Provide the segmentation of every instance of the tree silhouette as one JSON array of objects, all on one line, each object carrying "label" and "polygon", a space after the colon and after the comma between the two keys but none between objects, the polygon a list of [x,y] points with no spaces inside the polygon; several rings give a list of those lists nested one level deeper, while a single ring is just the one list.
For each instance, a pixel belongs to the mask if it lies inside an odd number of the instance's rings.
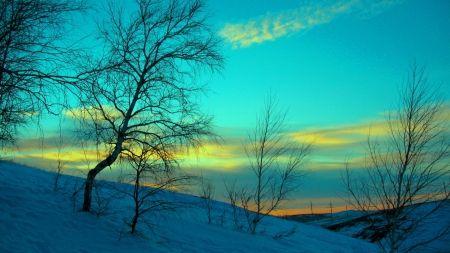
[{"label": "tree silhouette", "polygon": [[288,110],[278,109],[278,103],[274,96],[268,95],[263,109],[257,117],[256,123],[253,129],[249,131],[245,149],[250,165],[251,170],[254,174],[256,183],[251,196],[254,205],[251,207],[254,215],[250,229],[251,233],[255,234],[257,227],[261,220],[279,207],[282,202],[288,199],[290,194],[297,190],[300,184],[300,179],[305,175],[305,171],[300,169],[308,160],[313,142],[305,143],[301,143],[287,139],[285,121]]},{"label": "tree silhouette", "polygon": [[112,164],[124,153],[133,154],[132,146],[140,146],[151,147],[157,144],[158,155],[163,159],[168,156],[164,152],[172,152],[165,148],[165,143],[177,143],[179,152],[202,146],[205,137],[216,137],[212,127],[213,117],[201,111],[198,97],[207,91],[207,86],[198,83],[201,74],[222,70],[224,59],[219,51],[220,41],[214,31],[207,23],[208,16],[205,12],[205,4],[203,0],[185,1],[172,0],[168,3],[148,0],[139,0],[136,11],[130,11],[111,2],[105,9],[110,19],[98,23],[99,33],[98,37],[104,47],[101,58],[90,60],[94,65],[91,75],[79,84],[82,93],[79,97],[81,106],[72,113],[79,118],[84,129],[83,138],[95,139],[106,146],[107,151],[96,166],[88,172],[86,181],[83,207],[83,211],[90,211],[92,184],[97,174]]},{"label": "tree silhouette", "polygon": [[85,11],[89,8],[86,0],[49,0],[45,1],[25,0],[2,0],[0,4],[0,145],[2,146],[14,144],[21,126],[30,123],[31,116],[40,117],[42,112],[57,113],[56,106],[62,104],[62,98],[57,96],[64,95],[64,88],[68,88],[77,79],[75,75],[69,75],[71,64],[70,60],[79,50],[73,45],[66,43],[70,39],[69,30],[71,19],[77,13]]},{"label": "tree silhouette", "polygon": [[[418,68],[415,62],[411,66],[407,82],[399,91],[399,98],[396,109],[389,112],[386,117],[387,125],[387,138],[383,141],[369,134],[367,141],[368,161],[362,173],[358,174],[347,167],[342,176],[348,197],[347,201],[355,208],[369,214],[375,210],[379,211],[380,216],[367,216],[373,219],[381,217],[383,226],[386,231],[386,241],[378,241],[385,252],[409,251],[422,246],[448,233],[450,229],[448,224],[428,238],[421,231],[423,225],[433,220],[446,204],[449,194],[446,190],[449,186],[448,176],[450,175],[450,145],[448,117],[445,113],[445,105],[437,87],[429,83],[424,73],[425,68]],[[410,245],[403,244],[409,238]]]}]

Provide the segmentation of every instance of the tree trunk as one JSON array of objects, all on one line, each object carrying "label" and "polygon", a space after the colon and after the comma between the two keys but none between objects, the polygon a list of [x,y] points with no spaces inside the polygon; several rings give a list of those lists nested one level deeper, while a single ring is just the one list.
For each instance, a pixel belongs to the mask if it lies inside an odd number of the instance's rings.
[{"label": "tree trunk", "polygon": [[135,214],[132,221],[131,226],[131,234],[134,234],[136,226],[139,216],[139,200],[140,202],[139,195],[139,191],[141,170],[139,169],[137,170],[136,171],[136,177],[135,181],[133,197],[135,205]]},{"label": "tree trunk", "polygon": [[[93,183],[96,175],[102,171],[105,168],[112,165],[118,157],[122,150],[122,146],[124,139],[124,134],[127,128],[130,117],[131,112],[128,112],[126,117],[124,121],[124,126],[119,134],[118,139],[113,152],[104,160],[97,164],[95,168],[89,171],[86,181],[85,186],[84,199],[82,211],[85,212],[89,212],[91,207],[92,191]],[[132,103],[135,104],[135,101]]]},{"label": "tree trunk", "polygon": [[258,213],[252,222],[251,233],[254,234],[256,233],[256,229],[259,222],[259,213]]},{"label": "tree trunk", "polygon": [[102,170],[97,170],[98,164],[95,169],[90,170],[87,176],[87,178],[85,184],[84,199],[82,211],[85,212],[89,212],[91,207],[92,191],[93,185],[95,178],[95,176]]},{"label": "tree trunk", "polygon": [[85,184],[84,200],[83,205],[82,211],[85,212],[89,212],[91,207],[92,191],[93,185],[95,178],[95,176],[99,173],[105,168],[111,165],[112,165],[119,155],[121,151],[122,147],[121,147],[123,140],[123,138],[119,139],[119,140],[113,153],[110,155],[104,160],[97,164],[95,168],[89,171]]},{"label": "tree trunk", "polygon": [[134,234],[136,225],[138,220],[138,214],[135,214],[135,215],[132,222],[131,227],[131,234]]}]

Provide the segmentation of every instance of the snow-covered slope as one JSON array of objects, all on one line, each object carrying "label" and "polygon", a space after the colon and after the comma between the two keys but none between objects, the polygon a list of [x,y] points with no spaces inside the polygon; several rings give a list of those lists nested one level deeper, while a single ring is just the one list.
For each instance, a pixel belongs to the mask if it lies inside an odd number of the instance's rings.
[{"label": "snow-covered slope", "polygon": [[[268,217],[265,222],[263,235],[251,235],[243,231],[222,225],[207,222],[205,212],[200,208],[184,209],[176,216],[160,221],[158,226],[145,230],[145,226],[141,228],[148,238],[130,235],[127,228],[123,229],[123,216],[131,216],[130,201],[125,198],[114,200],[114,209],[119,211],[114,214],[98,217],[92,214],[75,211],[80,205],[82,194],[78,194],[77,199],[72,198],[70,191],[53,191],[53,173],[43,171],[3,161],[0,165],[0,252],[105,252],[109,253],[122,252],[282,252],[377,252],[378,248],[372,244],[323,229],[273,217]],[[297,224],[296,234],[276,240],[272,238],[277,232],[290,229]],[[218,203],[213,215],[218,218],[229,206],[223,203]],[[179,194],[174,197],[195,203],[200,203],[198,198]],[[75,186],[76,179],[64,175],[63,182],[69,180],[66,189]],[[76,207],[74,212],[74,202]]]},{"label": "snow-covered slope", "polygon": [[[386,232],[384,230],[386,227],[380,212],[372,212],[370,217],[361,212],[352,210],[332,214],[334,215],[326,214],[304,215],[289,216],[287,219],[304,223],[310,225],[319,226],[351,237],[363,239],[369,242],[373,242],[379,240],[384,243]],[[412,233],[408,235],[401,247],[409,249],[411,247],[421,242],[431,241],[425,245],[418,246],[410,252],[450,252],[450,231],[445,232],[442,237],[437,237],[438,234],[444,232],[448,229],[450,222],[450,200],[444,202],[438,201],[434,202],[430,202],[420,206],[414,206],[414,211],[409,214],[413,216],[420,215],[414,217],[422,217],[423,214],[428,214],[436,205],[441,204],[441,208],[417,225]],[[376,222],[372,224],[371,220]]]}]

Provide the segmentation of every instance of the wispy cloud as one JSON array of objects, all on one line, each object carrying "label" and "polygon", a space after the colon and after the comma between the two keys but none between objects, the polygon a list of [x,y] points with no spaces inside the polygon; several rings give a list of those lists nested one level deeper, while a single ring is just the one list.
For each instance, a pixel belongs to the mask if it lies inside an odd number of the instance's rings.
[{"label": "wispy cloud", "polygon": [[234,49],[247,47],[253,44],[272,40],[297,33],[331,21],[340,15],[354,12],[358,13],[361,17],[365,17],[379,13],[401,2],[401,0],[342,0],[344,1],[320,3],[315,2],[309,5],[276,13],[272,13],[239,23],[228,23],[219,31],[219,35],[223,37],[228,43],[231,43]]},{"label": "wispy cloud", "polygon": [[364,146],[366,144],[368,133],[379,138],[384,138],[386,135],[387,124],[383,118],[376,118],[370,120],[358,122],[351,124],[344,125],[313,128],[289,133],[289,136],[295,140],[300,142],[305,141],[314,141],[313,148],[313,153],[311,163],[307,166],[313,170],[317,170],[342,168],[346,158],[351,156],[352,161],[358,158],[364,157],[366,152]]}]

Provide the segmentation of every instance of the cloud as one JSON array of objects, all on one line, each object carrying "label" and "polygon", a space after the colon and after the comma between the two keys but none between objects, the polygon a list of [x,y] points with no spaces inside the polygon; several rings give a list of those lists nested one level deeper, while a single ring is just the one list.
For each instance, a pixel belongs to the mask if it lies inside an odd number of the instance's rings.
[{"label": "cloud", "polygon": [[[367,136],[370,132],[372,136],[382,138],[386,136],[387,125],[384,117],[380,117],[369,120],[336,126],[319,127],[289,132],[287,136],[298,142],[307,142],[314,141],[312,149],[312,154],[310,162],[305,167],[313,171],[339,169],[343,168],[346,157],[351,156],[353,165],[357,164],[360,165],[366,153],[364,146],[367,140]],[[243,128],[223,135],[224,141],[220,146],[214,143],[205,145],[196,156],[184,156],[183,160],[188,164],[195,168],[207,171],[213,171],[227,173],[243,172],[248,166],[248,160],[243,145],[245,137],[242,133],[245,132]]]},{"label": "cloud", "polygon": [[[63,113],[66,117],[74,119],[78,118],[79,119],[85,119],[92,120],[90,119],[102,120],[106,117],[105,116],[101,114],[100,108],[96,107],[95,109],[93,106],[90,106],[86,108],[81,107],[75,108],[74,108],[70,110],[65,110]],[[112,106],[108,105],[102,105],[103,111],[108,118],[113,119],[118,119],[123,118],[123,115],[117,110]]]},{"label": "cloud", "polygon": [[380,0],[376,1],[366,0],[347,0],[335,2],[328,4],[315,2],[309,5],[276,13],[269,13],[263,16],[240,23],[228,23],[219,31],[219,35],[224,38],[226,42],[232,44],[233,49],[248,47],[256,43],[261,43],[267,41],[272,41],[279,38],[297,33],[331,21],[340,15],[356,12],[363,17],[374,15],[399,3],[401,0]]},{"label": "cloud", "polygon": [[248,159],[246,156],[243,146],[243,136],[229,135],[224,137],[224,141],[220,144],[212,143],[206,143],[195,156],[184,154],[183,159],[184,162],[192,167],[203,170],[221,171],[222,172],[231,173],[239,171],[242,167],[247,165]]},{"label": "cloud", "polygon": [[291,132],[288,135],[296,141],[300,142],[307,141],[314,141],[312,152],[311,161],[308,165],[308,168],[314,171],[318,170],[343,168],[345,160],[348,157],[353,158],[352,162],[365,156],[366,151],[364,147],[369,133],[374,137],[385,138],[387,128],[386,121],[382,118],[365,121],[357,122],[353,124],[349,124],[337,126],[331,126],[314,128]]}]

